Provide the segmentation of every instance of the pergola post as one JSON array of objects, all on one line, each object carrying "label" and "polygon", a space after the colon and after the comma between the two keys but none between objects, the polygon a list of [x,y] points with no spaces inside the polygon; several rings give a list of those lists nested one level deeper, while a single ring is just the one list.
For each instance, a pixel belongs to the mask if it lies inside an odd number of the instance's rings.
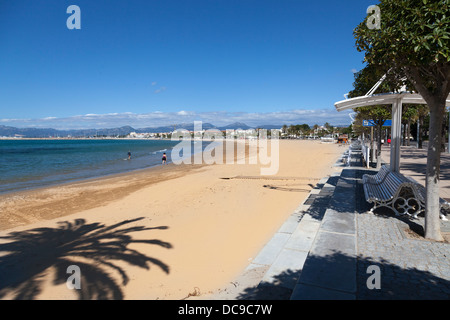
[{"label": "pergola post", "polygon": [[392,125],[391,136],[392,134],[391,140],[390,163],[390,167],[391,171],[396,172],[400,172],[400,157],[401,135],[401,129],[402,107],[402,98],[398,98],[392,105]]}]

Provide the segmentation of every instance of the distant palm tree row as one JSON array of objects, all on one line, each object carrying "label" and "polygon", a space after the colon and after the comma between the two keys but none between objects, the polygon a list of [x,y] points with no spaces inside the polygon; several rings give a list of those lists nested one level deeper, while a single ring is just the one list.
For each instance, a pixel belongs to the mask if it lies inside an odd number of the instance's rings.
[{"label": "distant palm tree row", "polygon": [[307,124],[287,125],[283,125],[281,131],[281,136],[287,138],[315,137],[322,137],[328,135],[351,134],[352,130],[351,126],[349,127],[335,127],[326,122],[322,127],[316,124],[311,127]]}]

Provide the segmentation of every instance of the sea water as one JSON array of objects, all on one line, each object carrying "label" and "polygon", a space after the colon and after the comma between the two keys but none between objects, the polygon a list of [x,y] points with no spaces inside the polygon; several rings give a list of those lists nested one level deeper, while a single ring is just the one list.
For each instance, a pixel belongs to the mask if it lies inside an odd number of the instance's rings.
[{"label": "sea water", "polygon": [[[4,193],[35,188],[120,173],[161,165],[162,156],[165,151],[169,164],[171,149],[177,145],[179,141],[162,140],[96,139],[74,140],[34,140],[12,139],[10,140],[0,140],[0,193]],[[131,159],[128,161],[128,152],[131,152]]]}]

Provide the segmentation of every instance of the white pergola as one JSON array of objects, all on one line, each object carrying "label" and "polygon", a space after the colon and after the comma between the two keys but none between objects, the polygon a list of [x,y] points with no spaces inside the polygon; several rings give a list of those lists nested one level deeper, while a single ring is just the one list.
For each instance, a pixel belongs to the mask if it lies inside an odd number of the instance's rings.
[{"label": "white pergola", "polygon": [[[354,98],[343,100],[335,103],[335,107],[338,112],[346,110],[353,109],[360,107],[379,105],[392,105],[392,118],[391,141],[390,164],[390,169],[395,172],[399,172],[400,168],[400,157],[401,135],[401,129],[402,107],[403,104],[426,104],[426,103],[422,96],[418,94],[405,92],[405,88],[402,88],[401,93],[390,93],[373,95],[373,93],[385,79],[385,75],[366,95]],[[446,101],[446,106],[450,106],[450,94]]]}]

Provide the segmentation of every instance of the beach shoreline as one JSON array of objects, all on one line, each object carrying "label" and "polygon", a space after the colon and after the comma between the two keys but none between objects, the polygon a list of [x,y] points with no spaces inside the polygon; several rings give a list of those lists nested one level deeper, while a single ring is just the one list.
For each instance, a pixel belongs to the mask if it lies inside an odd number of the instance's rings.
[{"label": "beach shoreline", "polygon": [[[59,193],[59,196],[70,193],[72,198],[74,190],[90,190],[110,185],[113,186],[124,181],[137,181],[141,180],[144,183],[140,183],[126,193],[130,193],[143,187],[160,182],[162,178],[166,180],[175,178],[201,168],[201,165],[185,165],[177,166],[172,163],[165,165],[157,165],[146,168],[136,169],[124,172],[116,173],[70,181],[62,181],[51,185],[8,192],[0,194],[0,208],[3,213],[0,217],[0,231],[9,229],[35,222],[35,220],[28,222],[26,220],[22,223],[13,223],[5,221],[5,203],[19,206],[22,204],[14,202],[22,200],[25,204],[31,202],[37,198],[41,199],[47,195],[55,194]],[[126,194],[118,194],[113,198],[108,198],[96,197],[96,203],[92,204],[92,208],[99,206],[106,202],[118,200]],[[69,209],[58,216],[63,217],[70,214],[87,208],[83,206],[77,206],[77,208]],[[148,175],[152,175],[153,179],[148,179]],[[46,218],[44,216],[36,222]],[[130,183],[126,185],[130,188]],[[86,191],[81,191],[82,195]]]},{"label": "beach shoreline", "polygon": [[[35,253],[24,250],[5,260],[3,273],[11,276],[11,283],[0,288],[0,299],[12,299],[18,295],[24,283],[32,279],[44,279],[33,299],[80,299],[80,291],[67,289],[63,273],[59,282],[47,280],[55,277],[55,269],[62,257],[83,266],[81,272],[96,266],[95,286],[103,285],[103,291],[90,290],[85,299],[183,299],[193,293],[207,294],[222,286],[241,272],[293,211],[306,197],[319,180],[332,173],[334,164],[345,150],[336,144],[322,144],[316,141],[292,141],[280,141],[280,167],[276,176],[260,177],[260,164],[171,165],[148,168],[95,179],[0,196],[0,234],[3,238],[0,243],[13,243],[21,246],[29,236],[41,245]],[[25,272],[20,265],[45,265]],[[99,249],[104,242],[108,243],[108,250]],[[50,251],[55,251],[56,257],[48,257]],[[102,240],[92,237],[102,233]],[[114,258],[118,251],[122,252],[119,258]],[[105,274],[110,280],[104,282]],[[65,239],[69,233],[73,238]]]}]

